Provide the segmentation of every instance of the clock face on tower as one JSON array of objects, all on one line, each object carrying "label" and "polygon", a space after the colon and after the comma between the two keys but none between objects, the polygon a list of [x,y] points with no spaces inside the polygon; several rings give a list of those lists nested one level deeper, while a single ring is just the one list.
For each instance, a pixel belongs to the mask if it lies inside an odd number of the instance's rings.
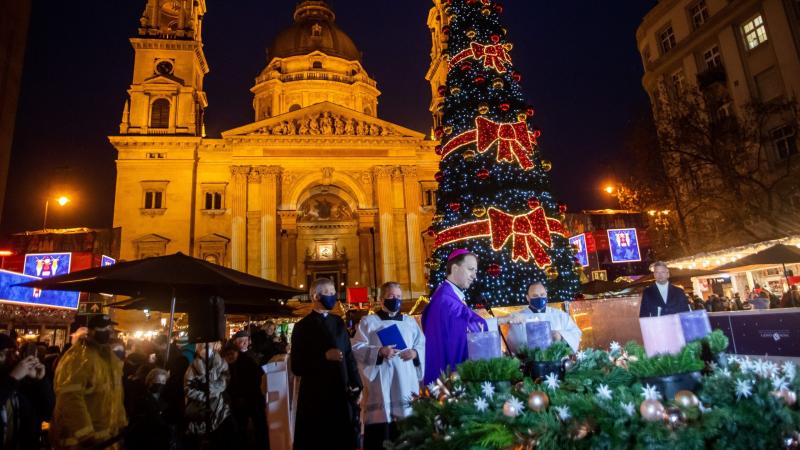
[{"label": "clock face on tower", "polygon": [[163,75],[167,75],[172,74],[174,68],[172,63],[168,61],[161,61],[157,63],[156,68],[156,72],[159,74]]}]

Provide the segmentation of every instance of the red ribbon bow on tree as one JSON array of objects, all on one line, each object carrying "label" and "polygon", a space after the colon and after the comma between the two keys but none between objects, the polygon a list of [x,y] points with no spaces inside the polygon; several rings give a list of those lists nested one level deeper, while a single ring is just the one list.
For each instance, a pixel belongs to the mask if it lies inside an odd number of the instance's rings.
[{"label": "red ribbon bow on tree", "polygon": [[467,223],[449,228],[437,234],[435,242],[436,247],[467,238],[490,237],[493,251],[500,251],[511,237],[512,241],[512,259],[516,261],[521,260],[527,262],[532,258],[539,267],[544,267],[551,264],[551,259],[545,249],[552,248],[552,241],[551,234],[566,236],[568,231],[559,220],[547,217],[543,208],[539,207],[527,213],[519,215],[512,215],[491,206],[488,210],[488,219]]},{"label": "red ribbon bow on tree", "polygon": [[535,166],[530,158],[539,135],[538,131],[532,132],[528,131],[526,122],[506,123],[497,123],[483,117],[477,117],[476,122],[476,129],[467,131],[455,137],[442,147],[442,157],[446,156],[453,151],[467,144],[477,143],[477,150],[481,153],[485,153],[494,143],[498,141],[497,161],[505,161],[512,162],[516,159],[524,170],[529,170]]},{"label": "red ribbon bow on tree", "polygon": [[550,265],[551,259],[544,249],[552,247],[551,233],[564,234],[565,230],[560,222],[546,217],[543,208],[539,207],[528,213],[515,216],[493,208],[489,208],[488,212],[492,246],[495,251],[499,251],[511,237],[512,241],[512,257],[515,261],[520,260],[527,261],[532,257],[538,266]]},{"label": "red ribbon bow on tree", "polygon": [[506,64],[511,64],[511,59],[502,44],[496,44],[484,45],[473,42],[471,45],[471,50],[475,59],[483,61],[484,66],[494,68],[499,73],[506,73]]}]

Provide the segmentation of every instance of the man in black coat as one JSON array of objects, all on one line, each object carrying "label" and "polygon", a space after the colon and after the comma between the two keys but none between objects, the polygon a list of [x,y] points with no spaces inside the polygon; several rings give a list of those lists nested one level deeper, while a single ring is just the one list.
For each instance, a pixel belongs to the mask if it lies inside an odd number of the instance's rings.
[{"label": "man in black coat", "polygon": [[346,328],[341,317],[329,313],[336,303],[336,291],[332,280],[322,278],[313,282],[310,287],[310,295],[315,309],[295,325],[291,341],[291,369],[295,376],[301,377],[298,397],[294,439],[294,450],[315,450],[319,449],[350,450],[358,448],[357,416],[358,412],[357,402],[362,386]]},{"label": "man in black coat", "polygon": [[654,317],[690,311],[688,300],[684,291],[680,288],[669,283],[669,270],[664,262],[658,261],[653,264],[653,270],[655,279],[655,283],[644,290],[642,294],[642,298],[640,308],[640,317]]},{"label": "man in black coat", "polygon": [[[264,373],[258,361],[258,356],[253,354],[250,348],[250,334],[243,330],[236,333],[231,341],[239,354],[234,362],[229,364],[230,379],[227,390],[230,397],[232,411],[246,448],[257,448],[263,450],[269,450],[269,444],[267,426],[265,394],[262,390],[262,382]],[[250,433],[250,424],[252,424],[252,433]]]}]

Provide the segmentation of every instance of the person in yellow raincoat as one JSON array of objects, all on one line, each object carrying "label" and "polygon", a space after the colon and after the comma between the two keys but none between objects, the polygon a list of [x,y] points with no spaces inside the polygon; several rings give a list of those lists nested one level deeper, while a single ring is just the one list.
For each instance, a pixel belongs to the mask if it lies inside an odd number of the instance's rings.
[{"label": "person in yellow raincoat", "polygon": [[56,400],[51,427],[51,445],[57,449],[100,448],[120,448],[120,435],[127,424],[123,402],[122,369],[123,364],[112,352],[108,344],[115,322],[111,321],[108,315],[95,315],[88,322],[88,333],[67,351],[59,362],[55,374],[54,386]]}]

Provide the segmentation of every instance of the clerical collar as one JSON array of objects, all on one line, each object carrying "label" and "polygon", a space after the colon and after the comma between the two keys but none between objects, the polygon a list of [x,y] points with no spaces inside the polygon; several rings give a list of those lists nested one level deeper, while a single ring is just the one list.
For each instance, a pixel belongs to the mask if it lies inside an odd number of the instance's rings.
[{"label": "clerical collar", "polygon": [[330,311],[322,310],[313,309],[315,310],[313,311],[321,315],[326,318],[327,318],[328,315]]},{"label": "clerical collar", "polygon": [[454,291],[459,298],[462,302],[465,301],[465,295],[461,288],[449,280],[444,280],[451,285]]},{"label": "clerical collar", "polygon": [[547,307],[545,307],[543,311],[540,312],[536,310],[531,306],[529,304],[528,309],[534,314],[545,314],[547,310]]},{"label": "clerical collar", "polygon": [[402,314],[398,312],[394,316],[390,316],[387,312],[383,310],[379,310],[377,313],[378,317],[382,320],[397,321],[403,321],[403,319]]}]

